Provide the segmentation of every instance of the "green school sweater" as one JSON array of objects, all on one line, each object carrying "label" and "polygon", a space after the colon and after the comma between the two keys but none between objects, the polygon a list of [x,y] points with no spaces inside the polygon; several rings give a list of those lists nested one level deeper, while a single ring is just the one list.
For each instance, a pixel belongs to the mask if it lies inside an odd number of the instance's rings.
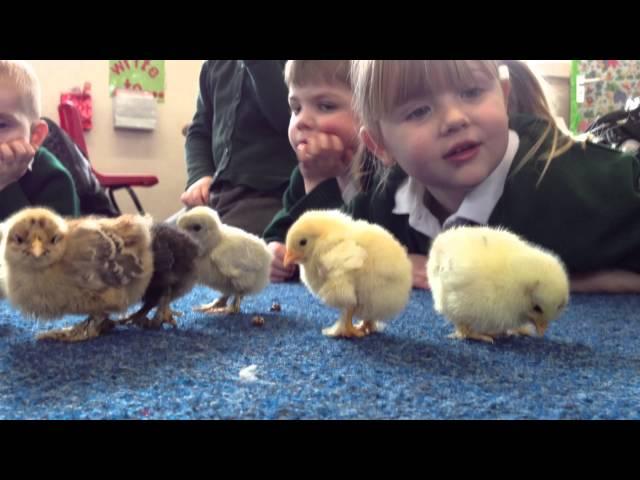
[{"label": "green school sweater", "polygon": [[[540,184],[535,186],[545,165],[544,155],[536,155],[516,174],[511,175],[519,162],[539,137],[545,126],[544,121],[531,116],[519,115],[510,119],[510,128],[516,131],[521,140],[502,194],[488,221],[488,225],[505,227],[531,241],[555,252],[562,258],[571,273],[620,268],[640,273],[640,162],[638,158],[595,144],[577,144],[552,161]],[[406,174],[397,166],[392,172],[384,188],[359,195],[343,209],[355,217],[379,224],[394,234],[408,249],[410,253],[427,254],[432,240],[411,227],[408,222],[408,215],[391,214],[395,204],[395,192],[406,178]],[[341,203],[340,191],[335,180],[327,180],[308,195],[297,200],[295,207],[297,212],[313,209],[334,208]],[[273,222],[265,233],[266,237],[283,241],[287,231],[278,231]]]},{"label": "green school sweater", "polygon": [[52,209],[64,216],[76,216],[80,215],[79,200],[72,177],[66,168],[45,148],[41,146],[36,153],[31,171],[27,171],[18,181],[11,184],[0,192],[0,220],[4,220],[14,213],[23,208],[31,206],[44,206]]},{"label": "green school sweater", "polygon": [[288,93],[283,74],[285,60],[207,60],[202,67],[199,80],[199,92],[195,114],[187,134],[185,148],[188,178],[187,188],[202,177],[217,175],[218,180],[227,182],[234,186],[244,185],[259,191],[283,191],[297,162],[295,153],[290,146],[287,133],[290,115],[287,97]]}]

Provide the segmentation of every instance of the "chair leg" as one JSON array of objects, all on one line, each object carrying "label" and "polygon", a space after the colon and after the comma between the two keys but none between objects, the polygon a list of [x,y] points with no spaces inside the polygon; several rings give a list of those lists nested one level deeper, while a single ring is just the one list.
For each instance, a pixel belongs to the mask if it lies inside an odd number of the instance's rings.
[{"label": "chair leg", "polygon": [[137,209],[141,215],[145,215],[145,212],[137,196],[131,187],[127,186],[125,188],[129,193]]},{"label": "chair leg", "polygon": [[117,203],[114,195],[114,191],[112,188],[108,188],[107,190],[109,195],[109,197],[114,207],[118,214],[119,215],[123,214],[122,213]]}]

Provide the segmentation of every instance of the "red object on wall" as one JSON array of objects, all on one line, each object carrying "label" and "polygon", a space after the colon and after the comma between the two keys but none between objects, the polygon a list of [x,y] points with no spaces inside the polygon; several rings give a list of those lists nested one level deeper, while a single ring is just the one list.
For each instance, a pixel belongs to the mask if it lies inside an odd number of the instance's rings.
[{"label": "red object on wall", "polygon": [[61,93],[60,98],[60,102],[61,104],[69,102],[77,109],[80,114],[82,127],[84,131],[89,131],[92,127],[92,107],[91,86],[91,82],[85,82],[82,91],[79,87],[75,87],[70,91]]}]

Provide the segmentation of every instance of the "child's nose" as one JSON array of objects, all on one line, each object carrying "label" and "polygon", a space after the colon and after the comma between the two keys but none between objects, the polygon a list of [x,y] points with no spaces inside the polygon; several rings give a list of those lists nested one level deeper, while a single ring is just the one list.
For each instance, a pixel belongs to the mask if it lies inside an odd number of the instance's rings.
[{"label": "child's nose", "polygon": [[469,122],[468,116],[466,114],[463,109],[456,105],[452,105],[444,110],[441,132],[443,134],[450,134],[468,126]]},{"label": "child's nose", "polygon": [[295,119],[295,127],[300,130],[311,129],[315,126],[315,120],[313,115],[306,109],[302,109],[298,114]]}]

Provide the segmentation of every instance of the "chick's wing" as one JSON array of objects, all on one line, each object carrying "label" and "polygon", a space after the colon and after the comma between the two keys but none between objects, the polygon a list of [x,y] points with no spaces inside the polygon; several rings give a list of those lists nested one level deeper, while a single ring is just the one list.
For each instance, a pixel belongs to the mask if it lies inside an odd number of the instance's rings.
[{"label": "chick's wing", "polygon": [[327,250],[320,255],[319,262],[320,266],[330,276],[339,275],[362,268],[368,255],[366,250],[360,246],[357,242],[351,239],[347,239],[334,244]]},{"label": "chick's wing", "polygon": [[64,260],[63,267],[68,275],[81,287],[98,290],[110,287],[118,287],[125,286],[138,277],[142,276],[144,269],[143,263],[138,253],[140,245],[135,245],[135,239],[126,238],[111,229],[97,228],[91,224],[78,224],[70,231],[68,248]]}]

